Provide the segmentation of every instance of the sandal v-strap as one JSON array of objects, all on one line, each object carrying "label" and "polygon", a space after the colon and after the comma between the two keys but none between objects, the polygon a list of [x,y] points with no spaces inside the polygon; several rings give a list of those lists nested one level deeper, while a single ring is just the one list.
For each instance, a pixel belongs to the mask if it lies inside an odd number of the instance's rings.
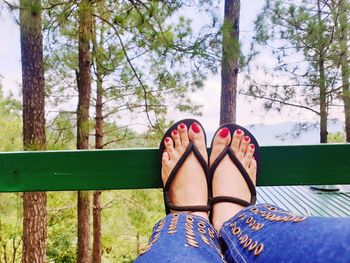
[{"label": "sandal v-strap", "polygon": [[[192,152],[200,164],[204,172],[206,179],[208,185],[209,181],[209,171],[207,162],[201,154],[196,145],[189,140],[189,144],[183,154],[175,165],[163,187],[164,202],[166,211],[166,215],[170,213],[170,209],[177,211],[210,211],[211,208],[208,203],[207,205],[198,205],[180,206],[174,205],[169,195],[171,184],[176,176],[179,170],[188,157]],[[189,130],[191,126],[195,121],[199,125],[200,125],[203,131],[205,139],[205,145],[206,143],[206,135],[203,127],[197,120],[193,119],[185,119],[177,122],[168,129],[164,135],[161,141],[159,148],[160,156],[160,160],[162,157],[162,155],[165,149],[164,141],[166,137],[170,137],[173,130],[177,129],[178,125],[182,123],[186,125]]]},{"label": "sandal v-strap", "polygon": [[[210,167],[209,180],[209,202],[212,207],[215,203],[224,202],[228,202],[237,204],[241,205],[245,207],[256,203],[256,190],[255,186],[246,170],[235,154],[231,147],[231,143],[223,149],[223,150],[214,161]],[[239,170],[248,186],[251,195],[250,202],[236,197],[230,196],[220,196],[212,197],[212,183],[215,171],[221,162],[227,155]],[[214,138],[219,131],[223,128],[229,129],[231,136],[231,142],[233,137],[234,132],[239,129],[243,131],[245,135],[250,137],[251,142],[249,142],[255,146],[254,158],[255,158],[257,162],[257,172],[256,177],[257,179],[260,169],[260,152],[259,145],[255,137],[245,128],[236,124],[224,124],[219,127],[214,136],[211,145],[211,149],[213,146]]]}]

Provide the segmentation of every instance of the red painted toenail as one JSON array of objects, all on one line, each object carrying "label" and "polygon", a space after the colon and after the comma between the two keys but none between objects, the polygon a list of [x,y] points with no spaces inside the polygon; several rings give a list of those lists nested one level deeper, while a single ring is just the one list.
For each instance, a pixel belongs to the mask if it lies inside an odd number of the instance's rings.
[{"label": "red painted toenail", "polygon": [[178,134],[178,131],[177,130],[173,130],[173,134],[176,135]]},{"label": "red painted toenail", "polygon": [[165,142],[167,143],[171,140],[169,138],[165,138]]},{"label": "red painted toenail", "polygon": [[224,128],[219,132],[219,136],[223,138],[226,138],[227,137],[229,133],[229,129],[228,128]]},{"label": "red painted toenail", "polygon": [[236,129],[236,132],[238,135],[242,134],[242,130],[238,129],[237,131]]},{"label": "red painted toenail", "polygon": [[191,128],[195,133],[199,133],[201,130],[199,126],[195,121],[191,126]]},{"label": "red painted toenail", "polygon": [[244,140],[247,141],[249,141],[249,137],[248,136],[244,136]]},{"label": "red painted toenail", "polygon": [[255,147],[254,143],[253,145],[252,143],[250,146],[251,149],[254,149]]},{"label": "red painted toenail", "polygon": [[185,124],[182,123],[178,126],[182,129],[184,129],[186,127]]}]

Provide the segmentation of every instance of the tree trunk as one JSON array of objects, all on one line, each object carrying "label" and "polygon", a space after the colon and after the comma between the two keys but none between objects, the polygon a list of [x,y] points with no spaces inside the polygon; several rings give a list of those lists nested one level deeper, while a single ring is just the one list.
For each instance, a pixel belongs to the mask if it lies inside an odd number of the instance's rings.
[{"label": "tree trunk", "polygon": [[350,74],[350,69],[348,61],[348,52],[349,30],[348,17],[349,7],[349,2],[344,0],[339,3],[339,16],[340,38],[340,59],[342,82],[342,86],[344,107],[345,119],[345,124],[346,142],[350,142],[350,86],[349,82]]},{"label": "tree trunk", "polygon": [[[93,244],[92,263],[101,263],[102,246],[101,237],[102,237],[101,222],[101,195],[102,191],[95,191],[93,195]],[[102,81],[99,74],[97,74],[97,91],[96,108],[95,141],[95,145],[96,149],[103,149],[103,117],[102,106],[103,94]],[[98,68],[96,72],[99,72]],[[99,66],[96,67],[99,68]]]},{"label": "tree trunk", "polygon": [[327,126],[328,112],[327,107],[326,94],[325,73],[324,64],[324,60],[322,56],[320,56],[319,65],[319,71],[320,77],[319,83],[320,97],[320,143],[327,143],[327,134],[328,136]]},{"label": "tree trunk", "polygon": [[[100,40],[98,45],[96,38],[97,37],[95,20],[94,19],[93,33],[92,37],[93,47],[93,56],[95,61],[96,71],[96,84],[97,88],[96,93],[96,105],[95,109],[96,113],[95,120],[95,149],[103,149],[103,126],[104,122],[103,115],[103,69],[98,59],[98,53],[97,55],[98,46],[103,46],[104,42],[103,36],[104,32],[101,28],[100,35]],[[102,247],[102,230],[101,221],[102,223],[101,214],[101,197],[102,191],[95,191],[93,195],[93,242],[92,263],[101,263]],[[103,9],[103,1],[101,1],[99,7]]]},{"label": "tree trunk", "polygon": [[[327,94],[326,96],[327,91],[325,75],[325,68],[324,47],[321,40],[320,42],[319,53],[319,59],[318,63],[319,69],[319,80],[320,102],[320,143],[327,143],[327,134],[328,136],[327,125],[328,114],[327,105]],[[317,1],[318,9],[318,22],[321,23],[321,13],[320,0]]]},{"label": "tree trunk", "polygon": [[[92,254],[93,263],[101,263],[102,247],[102,243],[101,239],[102,235],[101,222],[101,195],[102,191],[95,191],[93,195],[93,256]],[[103,94],[102,81],[99,74],[97,74],[97,89],[96,110],[95,143],[96,149],[103,149],[103,117],[102,106]],[[97,65],[97,72],[99,72],[98,67]]]},{"label": "tree trunk", "polygon": [[[20,0],[20,30],[21,52],[22,72],[23,106],[23,140],[24,150],[45,150],[46,146],[45,123],[45,84],[44,75],[42,34],[41,23],[41,1],[35,0],[32,1]],[[40,263],[45,262],[46,256],[46,243],[47,229],[46,222],[47,218],[46,207],[47,198],[45,192],[32,192],[23,194],[23,246],[22,263]]]},{"label": "tree trunk", "polygon": [[93,247],[92,262],[95,263],[101,263],[102,247],[102,241],[101,216],[101,195],[102,191],[95,191],[93,195]]},{"label": "tree trunk", "polygon": [[[89,114],[91,90],[90,51],[90,44],[92,20],[92,8],[90,0],[82,0],[79,5],[79,53],[78,57],[79,61],[79,68],[77,76],[77,85],[79,94],[77,112],[77,149],[89,149]],[[78,244],[77,263],[86,263],[90,262],[90,193],[87,191],[78,191]]]},{"label": "tree trunk", "polygon": [[136,239],[136,255],[140,255],[141,251],[141,250],[140,246],[141,248],[140,241],[140,234],[141,233],[137,232]]},{"label": "tree trunk", "polygon": [[238,60],[240,52],[239,43],[239,26],[240,4],[240,0],[225,0],[224,22],[223,29],[223,39],[222,58],[221,81],[221,89],[220,124],[227,123],[236,123],[236,101],[237,87],[238,65]]}]

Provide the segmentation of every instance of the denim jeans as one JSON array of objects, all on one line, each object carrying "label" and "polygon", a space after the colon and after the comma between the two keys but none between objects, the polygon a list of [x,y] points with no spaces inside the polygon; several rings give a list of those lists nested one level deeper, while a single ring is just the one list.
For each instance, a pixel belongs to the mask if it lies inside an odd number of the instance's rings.
[{"label": "denim jeans", "polygon": [[140,263],[159,262],[263,262],[350,262],[350,219],[344,218],[308,217],[299,216],[269,204],[261,204],[245,208],[229,220],[225,222],[219,234],[209,222],[201,217],[183,213],[177,214],[169,214],[155,225],[148,245],[135,262]]}]

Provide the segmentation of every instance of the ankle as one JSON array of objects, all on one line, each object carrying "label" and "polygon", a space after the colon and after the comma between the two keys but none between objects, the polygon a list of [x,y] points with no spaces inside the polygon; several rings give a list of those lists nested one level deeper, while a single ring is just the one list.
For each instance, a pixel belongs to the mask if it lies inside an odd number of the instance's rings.
[{"label": "ankle", "polygon": [[241,211],[244,207],[240,205],[231,203],[224,202],[222,203],[218,203],[214,205],[213,212],[213,218],[212,223],[215,229],[216,229],[219,233],[221,229],[223,224]]},{"label": "ankle", "polygon": [[204,217],[203,218],[209,221],[208,214],[208,212],[190,212],[188,213],[196,216]]}]

